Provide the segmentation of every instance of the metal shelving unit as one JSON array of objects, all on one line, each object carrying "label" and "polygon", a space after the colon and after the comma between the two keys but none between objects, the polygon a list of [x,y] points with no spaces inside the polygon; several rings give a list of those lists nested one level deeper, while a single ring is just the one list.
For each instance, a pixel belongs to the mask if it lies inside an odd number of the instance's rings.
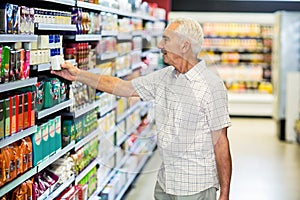
[{"label": "metal shelving unit", "polygon": [[42,171],[44,169],[53,163],[72,149],[74,148],[75,144],[75,143],[73,140],[71,143],[62,149],[57,151],[56,152],[54,155],[50,156],[50,157],[39,164],[38,163],[37,168],[38,172]]},{"label": "metal shelving unit", "polygon": [[66,108],[71,106],[73,103],[72,99],[69,99],[50,108],[45,109],[38,112],[37,113],[37,119],[41,119],[49,115]]},{"label": "metal shelving unit", "polygon": [[17,89],[29,86],[35,85],[37,83],[37,79],[36,77],[34,78],[30,78],[28,79],[15,81],[2,84],[0,84],[0,92],[4,92]]},{"label": "metal shelving unit", "polygon": [[98,160],[96,159],[94,160],[82,171],[76,176],[75,181],[76,186],[80,181],[81,179],[82,181],[82,178],[86,176],[92,169],[93,168],[96,166],[97,166],[98,162]]},{"label": "metal shelving unit", "polygon": [[40,23],[36,23],[35,26],[37,30],[44,30],[61,31],[75,31],[77,30],[76,25],[72,24],[50,24]]},{"label": "metal shelving unit", "polygon": [[14,135],[7,137],[4,139],[0,141],[0,148],[2,148],[19,140],[26,137],[31,135],[37,131],[37,126],[33,126],[31,127],[26,129],[14,134]]},{"label": "metal shelving unit", "polygon": [[76,151],[89,142],[99,134],[100,130],[99,126],[97,129],[93,131],[88,135],[75,144],[75,151]]},{"label": "metal shelving unit", "polygon": [[74,117],[77,118],[82,115],[88,113],[90,111],[91,111],[96,108],[99,107],[100,103],[100,100],[97,100],[89,104],[85,105],[81,108],[77,110],[74,111],[73,114],[74,112]]},{"label": "metal shelving unit", "polygon": [[78,1],[77,4],[78,7],[90,9],[100,11],[107,12],[115,14],[129,17],[140,18],[146,20],[153,21],[157,21],[157,19],[151,16],[148,16],[144,14],[137,14],[129,12],[125,12],[117,9],[101,6],[103,5],[94,4],[85,2]]},{"label": "metal shelving unit", "polygon": [[1,197],[15,188],[19,185],[24,182],[28,179],[30,178],[37,173],[37,167],[33,167],[33,168],[23,174],[17,178],[6,184],[0,188],[0,195]]},{"label": "metal shelving unit", "polygon": [[140,102],[138,102],[136,103],[128,109],[125,111],[124,112],[124,113],[117,117],[117,123],[118,123],[125,119],[126,118],[134,111],[139,107],[140,107]]},{"label": "metal shelving unit", "polygon": [[52,200],[59,196],[61,192],[62,192],[68,187],[75,181],[75,175],[72,175],[67,181],[62,184],[53,192],[45,199],[48,200]]},{"label": "metal shelving unit", "polygon": [[102,117],[117,107],[117,102],[113,102],[113,103],[100,108],[99,110],[100,116],[101,117]]},{"label": "metal shelving unit", "polygon": [[32,42],[37,41],[37,35],[33,35],[17,34],[0,34],[0,43],[6,43],[23,42]]}]

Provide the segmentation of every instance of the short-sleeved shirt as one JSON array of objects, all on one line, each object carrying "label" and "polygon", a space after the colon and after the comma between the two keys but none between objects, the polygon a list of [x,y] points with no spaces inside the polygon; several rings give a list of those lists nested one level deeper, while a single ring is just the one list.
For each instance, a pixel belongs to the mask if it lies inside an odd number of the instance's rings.
[{"label": "short-sleeved shirt", "polygon": [[212,137],[212,132],[230,126],[230,120],[228,110],[227,93],[223,82],[218,75],[207,68],[204,61],[200,61],[198,64],[185,73],[177,73],[176,69],[172,66],[167,67],[144,76],[131,80],[136,91],[142,100],[147,101],[154,100],[155,109],[155,118],[158,149],[162,158],[162,165],[158,173],[158,182],[166,193],[177,195],[189,195],[197,193],[211,187],[219,188],[219,184],[214,152]]}]

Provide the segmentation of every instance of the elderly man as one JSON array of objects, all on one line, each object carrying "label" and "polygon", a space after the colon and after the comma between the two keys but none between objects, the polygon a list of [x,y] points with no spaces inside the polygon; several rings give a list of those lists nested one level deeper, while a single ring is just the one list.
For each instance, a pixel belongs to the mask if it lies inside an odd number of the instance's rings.
[{"label": "elderly man", "polygon": [[55,74],[72,81],[79,81],[105,92],[125,97],[140,97],[143,101],[155,100],[155,117],[158,142],[157,146],[162,158],[162,165],[158,173],[158,179],[155,187],[154,198],[161,200],[173,199],[188,200],[196,199],[207,200],[216,200],[216,191],[220,188],[220,195],[219,200],[229,200],[231,173],[232,169],[229,142],[227,136],[227,129],[230,125],[230,120],[228,112],[227,94],[222,80],[214,73],[207,68],[204,61],[197,59],[203,39],[203,33],[200,24],[192,19],[185,18],[172,21],[166,28],[158,45],[162,52],[164,61],[170,66],[130,81],[126,81],[115,77],[98,75],[81,70],[68,63],[62,64],[62,71],[51,71]]}]

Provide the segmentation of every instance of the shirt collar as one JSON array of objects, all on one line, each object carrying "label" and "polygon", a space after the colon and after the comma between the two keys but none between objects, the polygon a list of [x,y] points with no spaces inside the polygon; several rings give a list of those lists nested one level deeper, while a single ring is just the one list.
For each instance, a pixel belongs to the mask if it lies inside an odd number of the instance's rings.
[{"label": "shirt collar", "polygon": [[198,77],[198,75],[202,73],[205,68],[205,62],[206,61],[202,60],[198,62],[195,66],[185,73],[185,77],[186,76],[188,80],[192,81],[193,80],[197,77]]},{"label": "shirt collar", "polygon": [[204,70],[206,65],[204,60],[199,60],[199,61],[195,66],[185,73],[181,74],[177,74],[177,70],[172,65],[173,69],[173,75],[176,79],[177,78],[181,75],[182,77],[182,75],[186,77],[187,79],[191,81]]}]

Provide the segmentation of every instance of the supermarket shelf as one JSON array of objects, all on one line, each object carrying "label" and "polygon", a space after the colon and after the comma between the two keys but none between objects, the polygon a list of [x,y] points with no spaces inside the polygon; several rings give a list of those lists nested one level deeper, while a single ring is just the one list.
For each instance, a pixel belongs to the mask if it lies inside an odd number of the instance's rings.
[{"label": "supermarket shelf", "polygon": [[114,170],[112,170],[105,179],[99,186],[97,189],[98,193],[98,194],[104,189],[107,184],[115,174],[117,172]]},{"label": "supermarket shelf", "polygon": [[156,21],[157,19],[151,16],[147,16],[144,14],[137,14],[123,11],[113,8],[105,7],[100,5],[84,2],[82,2],[78,1],[77,4],[78,7],[90,9],[94,10],[107,12],[116,14],[125,16],[132,17],[141,18],[145,20]]},{"label": "supermarket shelf", "polygon": [[76,35],[64,35],[64,39],[67,40],[74,40],[78,42],[85,41],[100,41],[102,38],[103,37],[99,34],[78,34]]},{"label": "supermarket shelf", "polygon": [[12,190],[25,181],[30,178],[37,173],[37,169],[38,168],[34,167],[33,168],[26,172],[22,175],[10,182],[1,187],[0,191],[0,195],[1,197]]},{"label": "supermarket shelf", "polygon": [[102,38],[103,37],[99,34],[88,34],[84,35],[76,35],[75,40],[78,41],[100,41]]},{"label": "supermarket shelf", "polygon": [[104,137],[109,137],[116,132],[117,128],[116,126],[112,126],[109,130],[99,137],[99,141],[100,140]]},{"label": "supermarket shelf", "polygon": [[139,121],[135,122],[135,124],[127,130],[125,131],[129,134],[130,134],[134,132],[139,126],[141,124],[141,120],[137,120]]},{"label": "supermarket shelf", "polygon": [[142,57],[146,57],[148,54],[153,53],[160,53],[161,52],[159,48],[153,47],[150,49],[142,52]]},{"label": "supermarket shelf", "polygon": [[90,200],[98,200],[99,199],[100,200],[100,196],[99,198],[98,195],[100,192],[98,188],[93,192],[93,194],[87,199]]},{"label": "supermarket shelf", "polygon": [[50,24],[40,23],[36,23],[35,26],[38,30],[46,30],[63,31],[77,31],[76,25],[72,24]]},{"label": "supermarket shelf", "polygon": [[264,49],[260,48],[254,49],[238,48],[234,47],[227,46],[229,47],[222,46],[216,47],[218,46],[212,46],[210,47],[204,47],[203,46],[202,51],[210,51],[219,52],[217,51],[224,52],[235,52],[244,53],[242,52],[251,53],[260,53],[271,52],[270,49]]},{"label": "supermarket shelf", "polygon": [[104,36],[118,36],[118,31],[116,30],[114,31],[102,30],[101,35]]},{"label": "supermarket shelf", "polygon": [[55,162],[57,160],[62,156],[64,155],[72,149],[74,148],[75,143],[73,140],[72,142],[62,149],[57,151],[54,155],[50,156],[48,159],[37,165],[37,168],[38,172],[42,171],[44,169],[48,166]]},{"label": "supermarket shelf", "polygon": [[37,35],[33,35],[17,34],[0,34],[0,43],[4,43],[17,42],[30,42],[37,41]]},{"label": "supermarket shelf", "polygon": [[103,107],[100,107],[99,113],[100,111],[100,117],[102,117],[111,111],[116,108],[118,103],[117,102],[113,102],[112,104],[107,105]]},{"label": "supermarket shelf", "polygon": [[75,0],[58,0],[60,1],[54,0],[41,0],[44,1],[49,2],[56,3],[60,4],[65,5],[75,6]]},{"label": "supermarket shelf", "polygon": [[34,85],[37,83],[37,77],[33,78],[30,78],[28,79],[15,81],[2,84],[0,84],[0,91],[1,93],[4,92],[12,90],[21,88]]},{"label": "supermarket shelf", "polygon": [[68,59],[70,60],[65,60],[65,62],[69,62],[74,65],[78,64],[76,63],[76,59]]},{"label": "supermarket shelf", "polygon": [[101,60],[113,59],[114,58],[118,57],[118,52],[112,52],[110,53],[104,53],[99,56],[101,56]]},{"label": "supermarket shelf", "polygon": [[229,113],[230,115],[245,116],[262,116],[271,117],[273,114],[273,104],[274,98],[272,94],[246,93],[228,93]]},{"label": "supermarket shelf", "polygon": [[3,146],[4,147],[12,143],[17,141],[30,135],[36,132],[37,130],[37,126],[33,126],[24,130],[19,131],[19,132],[0,141],[0,150]]},{"label": "supermarket shelf", "polygon": [[56,198],[58,196],[68,187],[74,182],[75,178],[75,177],[73,174],[68,180],[61,185],[45,199],[48,200],[52,200]]},{"label": "supermarket shelf", "polygon": [[132,70],[127,68],[127,69],[120,70],[116,72],[116,76],[119,77],[124,77],[130,75],[132,72]]},{"label": "supermarket shelf", "polygon": [[119,146],[127,140],[130,135],[130,134],[125,133],[122,137],[118,140],[116,145]]},{"label": "supermarket shelf", "polygon": [[140,107],[140,102],[138,102],[136,103],[124,112],[124,113],[117,117],[117,123],[118,123],[125,119],[126,118],[134,111],[139,107]]},{"label": "supermarket shelf", "polygon": [[145,34],[145,31],[143,30],[134,30],[134,32],[133,30],[131,34],[134,36],[141,36]]},{"label": "supermarket shelf", "polygon": [[120,40],[131,40],[132,38],[132,37],[131,33],[127,32],[119,32],[117,36],[117,39]]},{"label": "supermarket shelf", "polygon": [[81,180],[89,173],[92,169],[93,168],[98,164],[98,160],[96,159],[94,159],[84,170],[80,172],[78,176],[76,176],[75,181],[75,185],[77,185],[80,181]]},{"label": "supermarket shelf", "polygon": [[138,166],[135,171],[138,173],[133,173],[131,177],[126,182],[126,183],[121,190],[115,199],[116,200],[121,200],[123,196],[129,187],[133,182],[137,176],[148,160],[150,156],[151,155],[146,155],[140,162]]},{"label": "supermarket shelf", "polygon": [[72,99],[68,99],[70,100],[65,101],[54,106],[50,108],[46,109],[43,110],[38,112],[37,114],[37,118],[40,119],[54,113],[70,106],[73,104]]},{"label": "supermarket shelf", "polygon": [[100,100],[97,100],[92,103],[87,104],[85,105],[81,108],[75,111],[74,112],[74,117],[77,118],[82,115],[89,112],[90,111],[98,107],[99,107],[100,103]]},{"label": "supermarket shelf", "polygon": [[147,65],[143,62],[138,62],[140,63],[136,63],[131,66],[131,69],[134,70],[135,70],[142,67],[146,66]]},{"label": "supermarket shelf", "polygon": [[88,71],[95,74],[100,74],[101,73],[101,69],[99,68],[91,68],[93,69],[89,69]]},{"label": "supermarket shelf", "polygon": [[49,63],[44,63],[36,65],[38,66],[38,70],[39,72],[42,71],[50,70],[51,66],[51,64]]},{"label": "supermarket shelf", "polygon": [[28,128],[17,133],[4,139],[0,141],[0,148],[4,147],[12,143],[28,136],[36,132],[37,130],[37,126],[33,126],[29,128]]},{"label": "supermarket shelf", "polygon": [[100,130],[99,126],[97,129],[93,131],[88,135],[75,144],[75,151],[76,151],[89,142],[99,134]]}]

